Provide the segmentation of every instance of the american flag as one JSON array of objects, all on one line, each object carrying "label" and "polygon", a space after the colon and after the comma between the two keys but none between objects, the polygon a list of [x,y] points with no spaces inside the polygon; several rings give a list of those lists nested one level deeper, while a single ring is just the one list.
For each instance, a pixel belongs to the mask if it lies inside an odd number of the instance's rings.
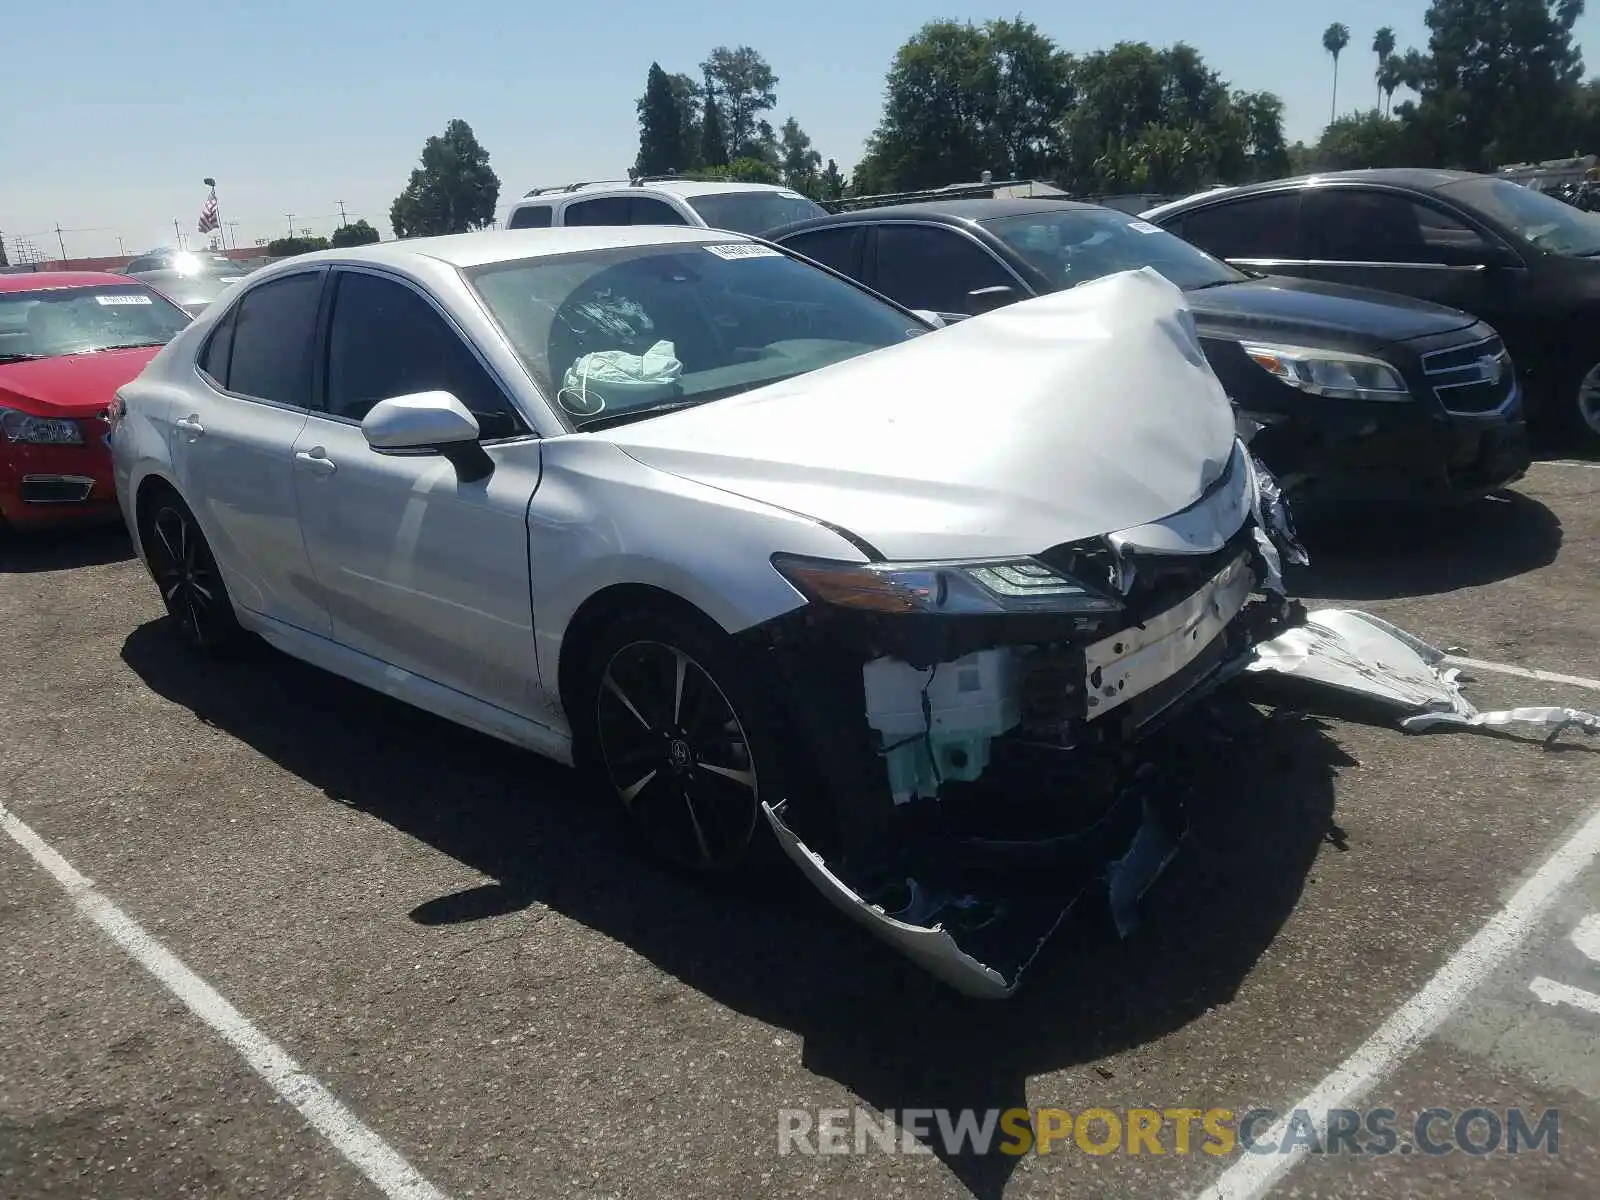
[{"label": "american flag", "polygon": [[198,225],[198,232],[205,233],[217,230],[219,226],[219,210],[216,192],[214,187],[201,210]]}]

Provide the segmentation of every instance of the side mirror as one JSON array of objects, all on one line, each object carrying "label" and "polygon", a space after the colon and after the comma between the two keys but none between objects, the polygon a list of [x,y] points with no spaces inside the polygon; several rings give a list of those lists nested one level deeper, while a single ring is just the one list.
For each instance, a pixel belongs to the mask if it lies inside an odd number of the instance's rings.
[{"label": "side mirror", "polygon": [[1018,299],[1018,291],[1009,285],[997,285],[974,290],[967,294],[969,312],[975,316],[989,312],[1009,304]]},{"label": "side mirror", "polygon": [[429,391],[384,399],[373,405],[362,421],[363,434],[370,448],[379,453],[394,454],[440,453],[455,465],[461,478],[468,481],[484,478],[493,470],[493,462],[479,443],[481,432],[477,420],[463,404],[447,391]]},{"label": "side mirror", "polygon": [[940,314],[932,310],[917,309],[912,312],[935,329],[944,328],[947,323]]}]

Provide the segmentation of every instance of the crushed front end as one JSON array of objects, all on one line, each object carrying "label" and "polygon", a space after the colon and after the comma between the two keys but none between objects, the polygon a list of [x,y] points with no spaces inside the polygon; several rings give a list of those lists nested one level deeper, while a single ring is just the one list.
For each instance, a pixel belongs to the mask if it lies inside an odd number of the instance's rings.
[{"label": "crushed front end", "polygon": [[1280,580],[1283,558],[1304,561],[1274,481],[1240,444],[1218,477],[1190,508],[1151,525],[1042,549],[1030,558],[1003,562],[842,564],[779,557],[774,563],[812,602],[746,634],[779,685],[817,787],[763,807],[776,838],[803,872],[836,906],[945,982],[974,996],[1009,996],[1038,951],[1079,901],[1099,888],[1122,932],[1133,928],[1142,896],[1174,856],[1187,830],[1182,788],[1169,786],[1150,737],[1235,673],[1255,645],[1275,636],[1297,618]]}]

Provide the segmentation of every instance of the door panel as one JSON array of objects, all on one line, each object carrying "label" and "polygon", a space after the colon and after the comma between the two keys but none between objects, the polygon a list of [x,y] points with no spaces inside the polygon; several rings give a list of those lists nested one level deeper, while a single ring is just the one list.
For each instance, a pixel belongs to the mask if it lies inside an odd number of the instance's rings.
[{"label": "door panel", "polygon": [[535,440],[487,448],[497,467],[488,478],[463,484],[451,462],[438,455],[384,455],[370,449],[358,425],[313,413],[294,446],[294,480],[312,568],[324,590],[337,642],[520,715],[534,717],[537,673],[533,642],[526,509],[538,480],[540,448]]},{"label": "door panel", "polygon": [[310,564],[298,521],[291,452],[310,403],[310,347],[314,336],[323,272],[290,275],[249,290],[216,329],[200,355],[201,379],[171,411],[172,458],[180,491],[196,513],[236,602],[250,610],[326,637],[331,628]]}]

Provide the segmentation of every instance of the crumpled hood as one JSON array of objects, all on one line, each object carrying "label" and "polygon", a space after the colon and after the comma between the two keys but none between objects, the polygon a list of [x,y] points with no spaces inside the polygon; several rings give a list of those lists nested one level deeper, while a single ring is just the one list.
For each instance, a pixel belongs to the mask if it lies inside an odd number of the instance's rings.
[{"label": "crumpled hood", "polygon": [[111,403],[117,389],[137,377],[162,347],[142,347],[0,364],[0,405],[48,417],[90,417]]},{"label": "crumpled hood", "polygon": [[1015,304],[898,345],[729,399],[594,434],[651,467],[820,520],[855,534],[890,560],[1034,554],[1055,544],[1151,523],[1187,507],[1221,474],[1234,449],[1235,421],[1225,392],[1205,361],[1183,293],[1148,267]]}]

